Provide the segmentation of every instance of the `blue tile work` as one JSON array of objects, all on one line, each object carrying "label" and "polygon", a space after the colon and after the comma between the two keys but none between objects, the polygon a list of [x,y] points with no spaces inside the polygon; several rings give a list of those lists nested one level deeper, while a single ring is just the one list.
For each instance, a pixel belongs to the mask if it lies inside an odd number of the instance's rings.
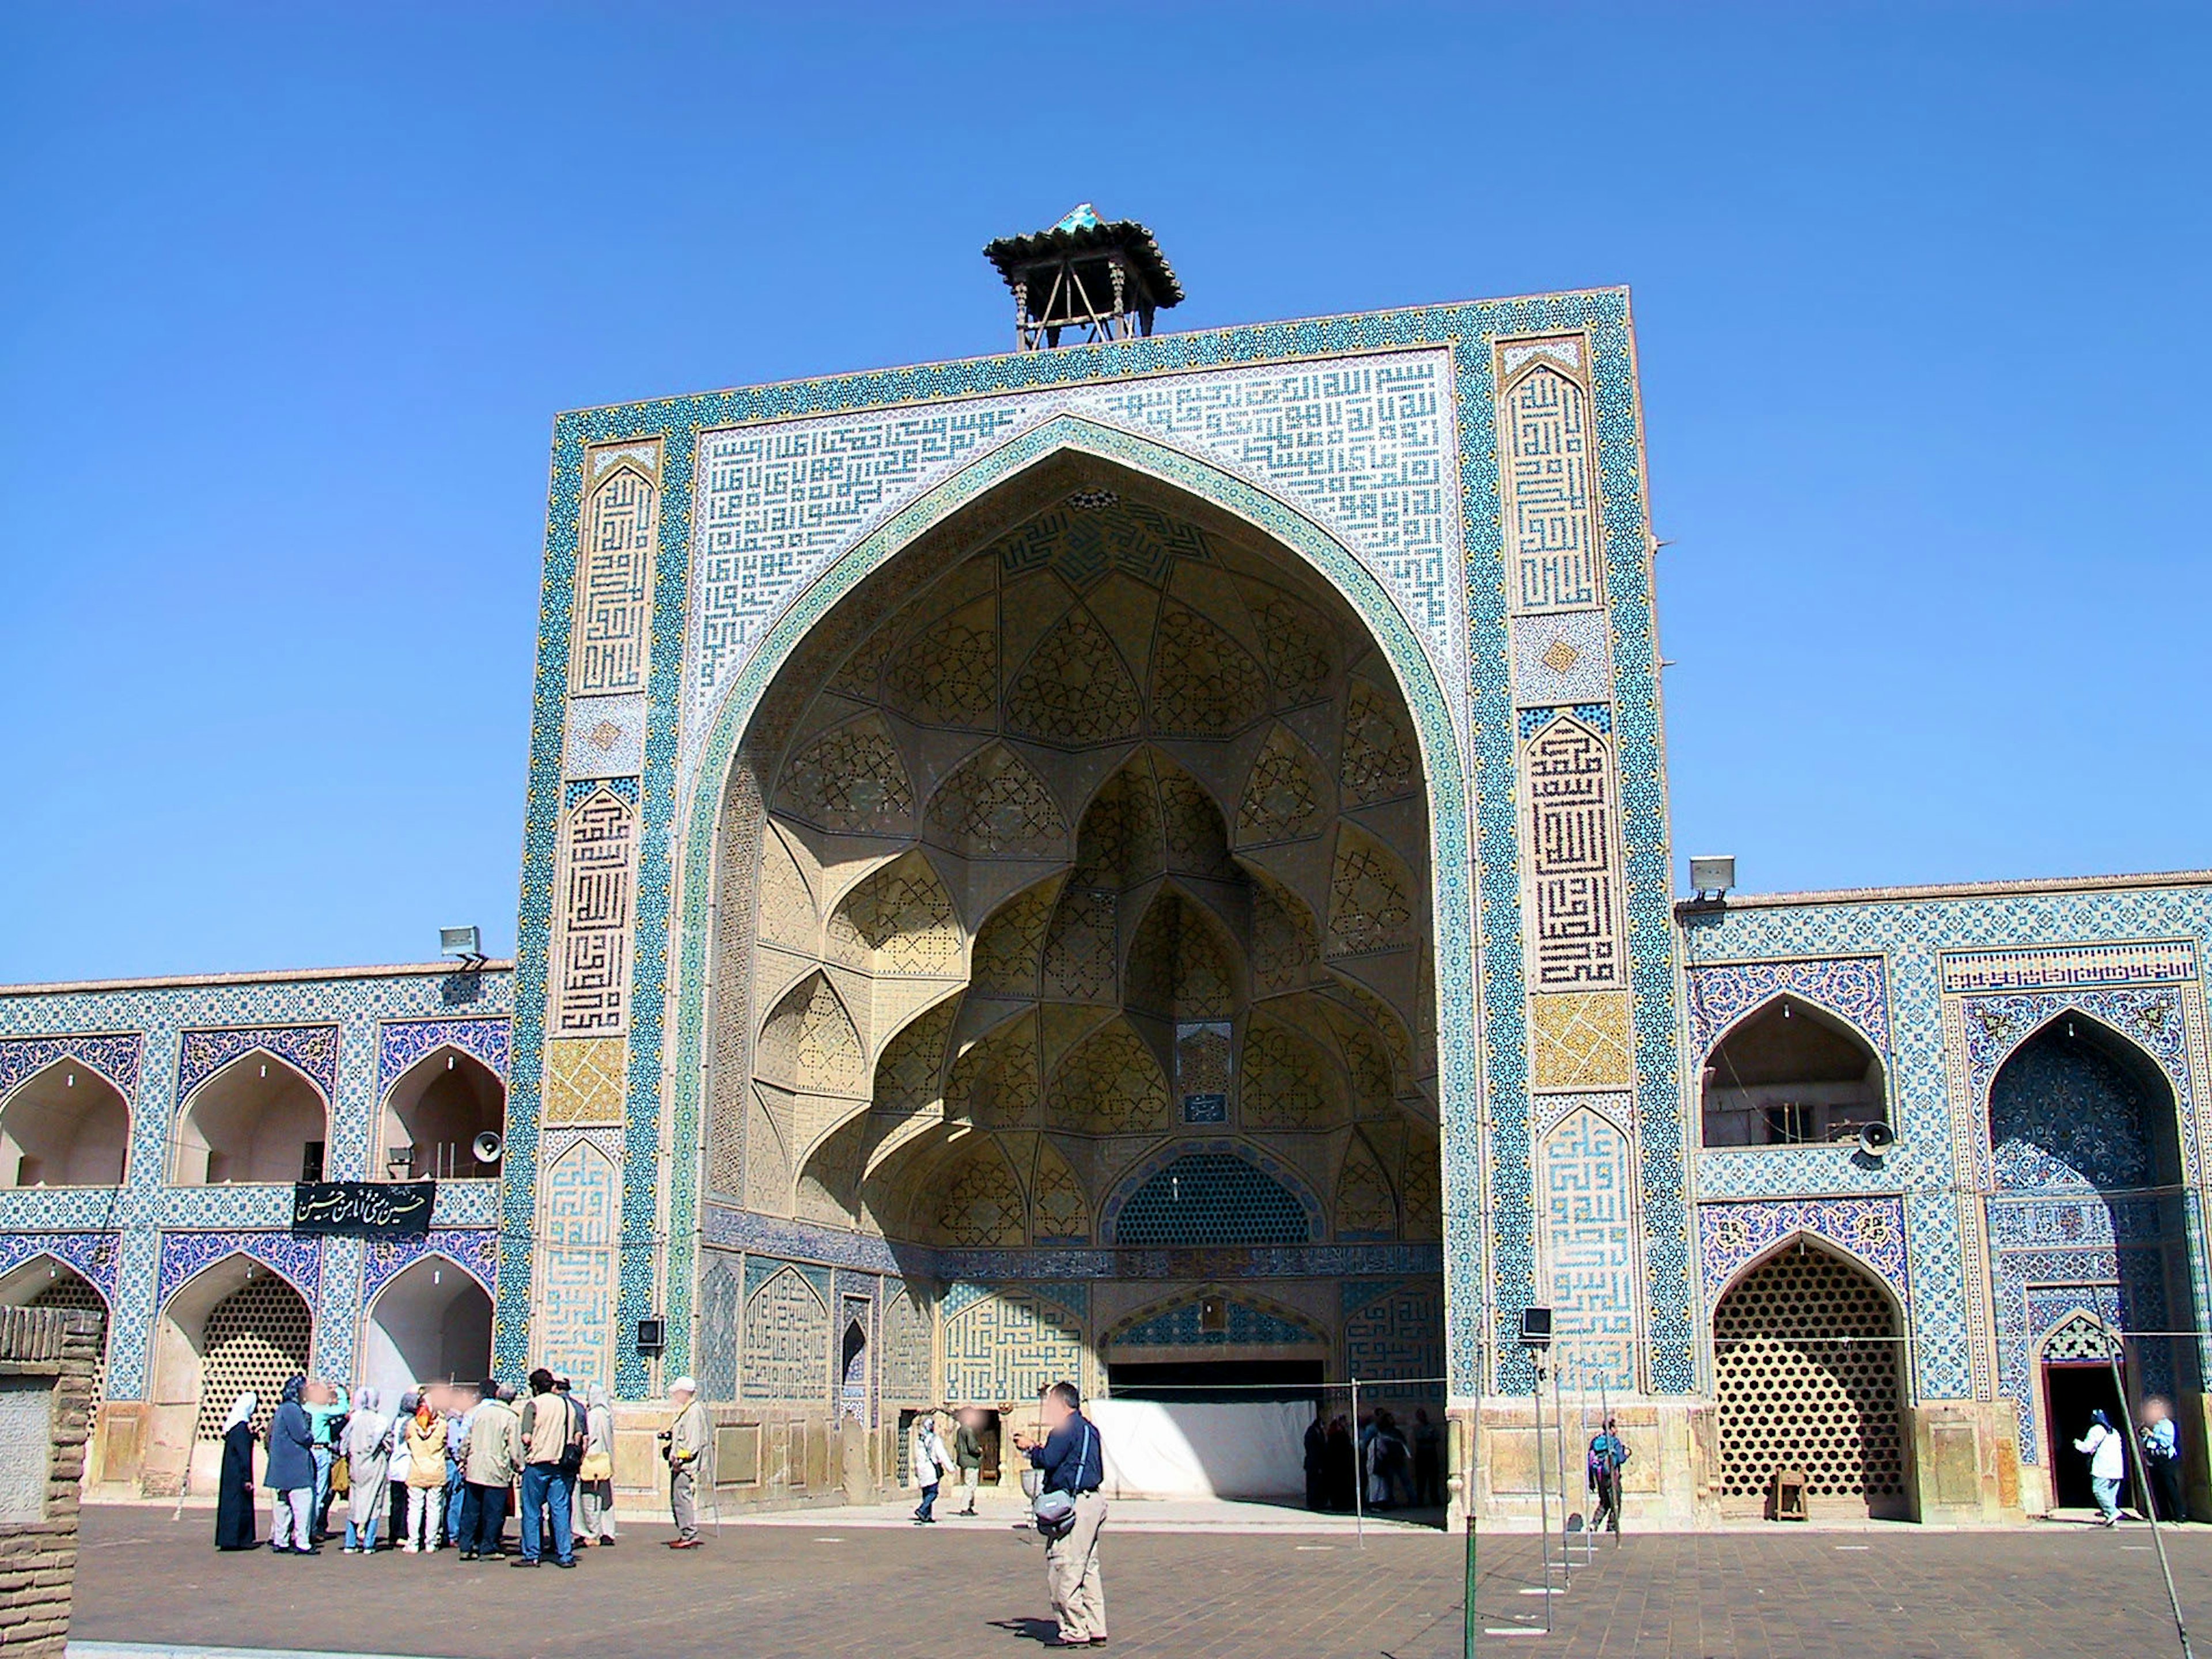
[{"label": "blue tile work", "polygon": [[495,1282],[496,1235],[491,1229],[434,1229],[426,1237],[364,1241],[362,1253],[361,1304],[365,1311],[372,1306],[378,1293],[396,1276],[427,1256],[437,1256],[466,1272],[489,1294]]},{"label": "blue tile work", "polygon": [[1784,994],[1817,1005],[1856,1029],[1886,1061],[1891,1048],[1887,1001],[1881,957],[1731,964],[1693,968],[1685,976],[1689,1033],[1686,1068],[1692,1075],[1704,1066],[1715,1042],[1743,1017]]},{"label": "blue tile work", "polygon": [[[1453,1392],[1470,1398],[1480,1387],[1477,1308],[1517,1308],[1534,1285],[1523,1011],[1490,1001],[1489,1075],[1476,1071],[1472,879],[1480,875],[1485,981],[1522,982],[1511,745],[1491,348],[1499,336],[1580,333],[1589,350],[1626,835],[1644,1193],[1654,1387],[1675,1392],[1692,1385],[1687,1241],[1674,1067],[1666,842],[1637,408],[1626,294],[1615,290],[1265,325],[842,377],[563,415],[556,431],[523,884],[512,1174],[506,1185],[507,1235],[519,1242],[532,1212],[539,1060],[580,479],[587,445],[665,436],[642,793],[645,815],[629,1068],[622,1324],[651,1307],[655,1238],[668,1237],[669,1365],[686,1361],[697,1174],[688,1155],[659,1182],[659,1143],[697,1144],[709,858],[687,858],[680,906],[672,887],[678,811],[686,846],[709,846],[726,760],[760,691],[812,621],[921,529],[1045,453],[1072,443],[1142,468],[1249,518],[1314,562],[1355,606],[1390,655],[1421,732],[1433,807],[1450,1299],[1467,1310]],[[702,429],[875,411],[896,404],[915,444],[950,447],[878,498],[883,515],[827,568],[800,558],[813,582],[781,611],[718,620],[687,654],[684,607],[692,585],[694,468]],[[1246,417],[1261,399],[1309,395],[1370,400],[1388,417],[1388,462],[1373,490],[1345,490],[1338,458],[1263,441]],[[1430,434],[1422,353],[1447,349],[1458,415],[1456,457],[1425,460]],[[510,1241],[501,1273],[501,1352],[520,1356],[529,1303],[527,1246]],[[714,724],[696,723],[678,763],[691,653],[713,661]],[[1474,1089],[1492,1096],[1494,1211],[1480,1224]],[[664,1024],[672,973],[681,1000],[669,1123],[661,1123]],[[1471,734],[1478,865],[1469,861],[1460,729]],[[617,1373],[624,1394],[647,1391],[649,1368],[625,1347]],[[1457,488],[1459,514],[1432,516],[1425,493]],[[1465,684],[1463,663],[1502,665]],[[1463,594],[1449,568],[1453,549],[1464,562]],[[1463,605],[1463,647],[1449,633]]]},{"label": "blue tile work", "polygon": [[426,1056],[447,1045],[477,1060],[502,1080],[507,1074],[509,1023],[503,1019],[436,1019],[386,1023],[380,1029],[376,1093],[380,1105],[400,1076]]},{"label": "blue tile work", "polygon": [[[161,1309],[184,1279],[234,1250],[246,1253],[300,1286],[317,1310],[316,1367],[341,1375],[351,1367],[362,1308],[360,1241],[295,1240],[289,1233],[290,1188],[279,1185],[171,1186],[167,1155],[182,1097],[226,1063],[259,1047],[301,1069],[331,1103],[328,1170],[333,1178],[365,1179],[388,1031],[451,1020],[469,1027],[468,1050],[491,1062],[510,1008],[511,975],[499,968],[464,974],[443,967],[308,976],[139,983],[46,991],[28,988],[0,997],[0,1097],[44,1067],[40,1056],[71,1053],[118,1085],[133,1108],[125,1182],[118,1188],[0,1190],[0,1270],[48,1252],[85,1272],[111,1304],[108,1398],[125,1401],[145,1397],[153,1333]],[[455,1182],[441,1188],[433,1227],[476,1230],[488,1240],[494,1217],[494,1182]]]},{"label": "blue tile work", "polygon": [[1730,1284],[1748,1267],[1800,1235],[1825,1240],[1870,1269],[1887,1284],[1903,1309],[1912,1306],[1904,1207],[1901,1198],[1832,1197],[1750,1202],[1700,1204],[1698,1213],[1705,1312],[1710,1313]]},{"label": "blue tile work", "polygon": [[143,1041],[139,1033],[72,1035],[62,1037],[30,1037],[0,1040],[0,1100],[61,1059],[76,1059],[113,1085],[134,1111]]},{"label": "blue tile work", "polygon": [[[2067,1223],[2061,1212],[2017,1206],[1996,1197],[1989,1121],[1990,1085],[2004,1060],[2039,1027],[2069,1011],[2109,1027],[2166,1073],[2175,1091],[2189,1193],[2190,1277],[2203,1297],[2202,1188],[2206,1127],[2195,1106],[2208,1077],[2202,951],[2212,925],[2212,890],[2181,879],[1922,895],[1845,895],[1819,903],[1740,905],[1683,918],[1686,977],[1699,991],[1684,1010],[1684,1040],[1698,1054],[1730,1018],[1782,988],[1821,1002],[1881,1042],[1870,961],[1880,961],[1898,1146],[1878,1164],[1836,1147],[1780,1148],[1704,1152],[1696,1164],[1699,1197],[1788,1200],[1843,1197],[1902,1204],[1911,1276],[1914,1395],[1926,1400],[2014,1398],[2032,1426],[2025,1291],[2034,1274],[2119,1278],[2095,1260],[2094,1238],[2051,1237]],[[2070,1262],[2051,1254],[2063,1242],[2077,1249]]]}]

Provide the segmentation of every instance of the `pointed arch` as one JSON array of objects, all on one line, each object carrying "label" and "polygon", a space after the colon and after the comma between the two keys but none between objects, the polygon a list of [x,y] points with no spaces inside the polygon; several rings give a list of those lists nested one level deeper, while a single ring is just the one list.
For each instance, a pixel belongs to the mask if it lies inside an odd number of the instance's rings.
[{"label": "pointed arch", "polygon": [[[503,1080],[483,1061],[455,1042],[440,1044],[394,1078],[380,1103],[378,1130],[371,1152],[371,1172],[400,1178],[485,1179],[496,1176],[499,1161],[479,1160],[473,1148],[477,1137],[487,1133],[504,1137],[506,1124],[506,1089]],[[404,1164],[393,1161],[403,1150],[410,1155]]]},{"label": "pointed arch", "polygon": [[236,1182],[281,1183],[320,1178],[323,1151],[330,1139],[329,1100],[317,1079],[276,1050],[256,1045],[236,1056],[195,1086],[181,1104],[173,1147],[171,1179],[178,1185],[213,1185]]},{"label": "pointed arch", "polygon": [[1701,1144],[1707,1147],[1825,1143],[1853,1136],[1862,1126],[1888,1121],[1887,1072],[1882,1056],[1863,1029],[1849,1016],[1792,988],[1781,988],[1740,1013],[1718,1032],[1707,1052],[1701,1077]]},{"label": "pointed arch", "polygon": [[2027,1031],[1991,1073],[1985,1115],[1991,1168],[1997,1188],[2119,1191],[2177,1185],[2185,1178],[2176,1083],[2155,1054],[2106,1020],[2069,1001]]},{"label": "pointed arch", "polygon": [[[1054,417],[949,477],[834,564],[809,588],[804,604],[773,619],[763,631],[761,647],[720,689],[697,760],[687,766],[684,781],[697,827],[685,843],[704,845],[709,836],[720,784],[757,700],[812,623],[886,560],[1012,475],[1059,454],[1087,455],[1151,474],[1250,523],[1264,538],[1319,568],[1374,635],[1390,669],[1408,689],[1409,728],[1435,751],[1428,801],[1436,872],[1464,868],[1468,830],[1463,769],[1449,727],[1449,706],[1419,640],[1372,573],[1310,521],[1216,467],[1149,441],[1071,417]],[[1472,1032],[1472,911],[1463,884],[1441,899],[1436,942],[1441,970],[1439,1029]],[[695,954],[705,946],[687,927],[684,962],[674,975],[680,991],[675,1113],[681,1126],[694,1112],[705,1009]],[[686,916],[697,913],[692,887],[703,878],[696,860],[683,865]],[[678,1244],[674,1267],[679,1277],[686,1271],[688,1246]],[[1467,1069],[1455,1060],[1451,1075],[1458,1080]]]},{"label": "pointed arch", "polygon": [[1381,1163],[1363,1135],[1355,1130],[1347,1141],[1345,1154],[1340,1164],[1334,1194],[1336,1235],[1340,1239],[1395,1238],[1399,1231],[1398,1208],[1395,1194]]},{"label": "pointed arch", "polygon": [[396,1404],[399,1391],[414,1382],[434,1381],[464,1382],[489,1374],[493,1306],[489,1289],[466,1264],[443,1250],[424,1251],[379,1287],[362,1312],[362,1350],[358,1362],[361,1376],[384,1389],[384,1401]]},{"label": "pointed arch", "polygon": [[1073,1046],[1053,1073],[1046,1091],[1045,1117],[1047,1127],[1092,1134],[1128,1133],[1164,1130],[1168,1125],[1170,1097],[1166,1077],[1152,1051],[1126,1021],[1116,1016]]},{"label": "pointed arch", "polygon": [[1114,1322],[1098,1340],[1102,1355],[1115,1348],[1147,1347],[1224,1346],[1291,1349],[1329,1346],[1329,1334],[1314,1317],[1240,1285],[1233,1287],[1214,1283],[1192,1290],[1173,1291],[1148,1302]]},{"label": "pointed arch", "polygon": [[915,793],[897,744],[883,718],[871,711],[835,727],[812,740],[784,766],[775,798],[776,811],[835,833],[897,836],[910,830]]},{"label": "pointed arch", "polygon": [[866,1092],[866,1056],[857,1027],[827,974],[818,969],[809,973],[780,999],[764,1023],[757,1048],[757,1072],[761,1078],[784,1088],[848,1097],[860,1097]]},{"label": "pointed arch", "polygon": [[1101,1207],[1103,1242],[1119,1244],[1251,1245],[1308,1243],[1322,1236],[1327,1225],[1322,1205],[1305,1180],[1287,1164],[1248,1140],[1225,1139],[1170,1140],[1122,1175]]},{"label": "pointed arch", "polygon": [[1216,915],[1171,881],[1155,891],[1132,932],[1125,971],[1125,1006],[1171,1020],[1221,1020],[1230,1018],[1246,999],[1241,957]]},{"label": "pointed arch", "polygon": [[119,1187],[123,1182],[130,1140],[132,1112],[125,1093],[96,1067],[66,1051],[12,1088],[0,1102],[0,1187]]},{"label": "pointed arch", "polygon": [[833,909],[828,930],[830,953],[855,960],[878,975],[947,975],[960,971],[963,953],[963,933],[952,894],[924,850],[918,847],[906,850],[861,878]]}]

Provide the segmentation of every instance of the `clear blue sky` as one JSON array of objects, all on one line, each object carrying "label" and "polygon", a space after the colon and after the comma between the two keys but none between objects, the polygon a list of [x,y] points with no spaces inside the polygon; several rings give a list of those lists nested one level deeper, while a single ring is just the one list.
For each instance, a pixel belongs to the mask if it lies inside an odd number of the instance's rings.
[{"label": "clear blue sky", "polygon": [[1190,290],[1178,327],[1601,284],[1634,289],[1660,567],[1675,850],[1733,850],[1753,890],[2212,865],[2205,718],[2208,248],[2202,76],[2212,42],[2205,11],[2098,6],[1134,7],[665,8],[10,6],[0,68],[1,720],[17,784],[0,829],[0,981],[420,959],[441,923],[474,921],[512,948],[550,418],[561,408],[1002,349],[1008,305],[979,247],[1088,200],[1152,224]]}]

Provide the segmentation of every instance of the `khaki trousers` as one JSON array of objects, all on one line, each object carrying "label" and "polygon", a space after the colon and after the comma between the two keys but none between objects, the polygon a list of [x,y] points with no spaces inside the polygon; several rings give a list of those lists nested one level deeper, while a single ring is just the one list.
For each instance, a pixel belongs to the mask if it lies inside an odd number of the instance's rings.
[{"label": "khaki trousers", "polygon": [[689,1540],[697,1536],[697,1519],[694,1498],[695,1476],[693,1466],[688,1463],[672,1471],[671,1496],[672,1516],[679,1539]]},{"label": "khaki trousers", "polygon": [[1046,1540],[1046,1555],[1049,1590],[1062,1641],[1088,1640],[1108,1636],[1102,1574],[1098,1556],[1100,1536],[1109,1509],[1103,1496],[1095,1492],[1076,1496],[1073,1524],[1062,1537]]}]

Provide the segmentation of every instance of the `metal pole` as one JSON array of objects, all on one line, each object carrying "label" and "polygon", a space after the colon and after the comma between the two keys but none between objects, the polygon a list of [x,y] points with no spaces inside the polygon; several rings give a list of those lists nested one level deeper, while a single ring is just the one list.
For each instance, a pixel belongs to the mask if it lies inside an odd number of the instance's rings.
[{"label": "metal pole", "polygon": [[1462,1659],[1475,1659],[1476,1621],[1476,1595],[1478,1578],[1475,1486],[1477,1419],[1479,1412],[1468,1419],[1465,1457],[1459,1474],[1460,1493],[1465,1513],[1466,1538],[1463,1568]]},{"label": "metal pole", "polygon": [[2129,1425],[2122,1441],[2125,1464],[2134,1471],[2134,1483],[2143,1513],[2150,1527],[2156,1553],[2176,1628],[2182,1659],[2193,1659],[2193,1652],[2155,1511],[2155,1503],[2148,1487],[2147,1475],[2133,1443],[2134,1417],[2129,1407],[2119,1365],[2119,1338],[2110,1324],[2100,1318],[2106,1339],[2108,1361],[2123,1422]]},{"label": "metal pole", "polygon": [[1560,1376],[1565,1357],[1565,1352],[1555,1351],[1552,1368],[1553,1396],[1554,1407],[1554,1436],[1559,1490],[1562,1501],[1562,1563],[1563,1583],[1570,1589],[1571,1584],[1571,1540],[1568,1534],[1570,1502],[1566,1483],[1566,1466],[1564,1434],[1564,1416],[1560,1395]]},{"label": "metal pole", "polygon": [[1534,1413],[1535,1442],[1534,1464],[1539,1491],[1540,1510],[1540,1540],[1542,1550],[1543,1594],[1547,1634],[1552,1632],[1552,1620],[1547,1493],[1545,1488],[1542,1451],[1543,1425],[1541,1410],[1543,1385],[1541,1350],[1530,1350],[1531,1361],[1538,1369],[1532,1394]]},{"label": "metal pole", "polygon": [[1365,1462],[1365,1448],[1361,1444],[1358,1406],[1358,1384],[1355,1375],[1350,1382],[1352,1420],[1351,1430],[1355,1455],[1355,1525],[1358,1547],[1364,1550],[1364,1489],[1366,1479]]}]

